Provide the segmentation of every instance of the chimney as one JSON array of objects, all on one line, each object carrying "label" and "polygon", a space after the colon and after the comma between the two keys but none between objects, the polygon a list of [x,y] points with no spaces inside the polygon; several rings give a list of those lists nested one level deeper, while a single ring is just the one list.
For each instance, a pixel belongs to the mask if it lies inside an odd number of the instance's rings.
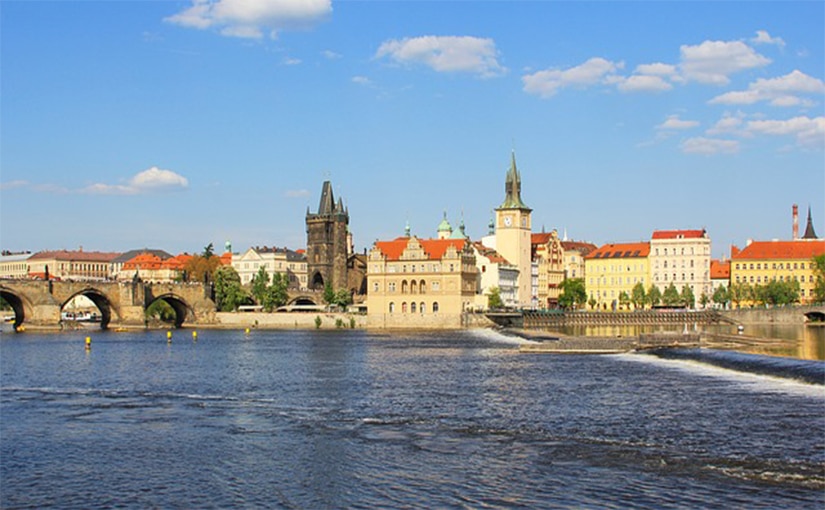
[{"label": "chimney", "polygon": [[792,240],[799,240],[799,229],[798,212],[798,208],[797,204],[793,204],[793,227],[792,236],[793,234]]}]

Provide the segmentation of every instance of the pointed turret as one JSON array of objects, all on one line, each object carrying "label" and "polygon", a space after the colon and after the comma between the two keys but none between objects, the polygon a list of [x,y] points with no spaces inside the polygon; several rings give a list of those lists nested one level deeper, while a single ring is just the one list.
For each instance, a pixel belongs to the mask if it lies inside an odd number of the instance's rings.
[{"label": "pointed turret", "polygon": [[335,202],[332,187],[330,181],[324,181],[317,215],[330,215],[334,213],[334,208]]},{"label": "pointed turret", "polygon": [[813,226],[812,221],[811,209],[809,205],[808,210],[807,223],[805,231],[801,239],[818,239]]},{"label": "pointed turret", "polygon": [[445,239],[450,237],[453,232],[453,229],[449,222],[447,218],[447,213],[448,212],[444,211],[442,220],[439,224],[437,229],[437,233],[438,239]]},{"label": "pointed turret", "polygon": [[506,176],[505,185],[505,200],[499,209],[514,209],[531,210],[528,206],[524,204],[521,198],[521,179],[516,164],[514,150],[511,155],[511,164]]}]

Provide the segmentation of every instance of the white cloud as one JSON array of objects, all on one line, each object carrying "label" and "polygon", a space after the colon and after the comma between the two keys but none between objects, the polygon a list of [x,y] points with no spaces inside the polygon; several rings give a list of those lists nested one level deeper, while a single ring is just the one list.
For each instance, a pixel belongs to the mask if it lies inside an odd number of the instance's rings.
[{"label": "white cloud", "polygon": [[690,129],[699,126],[699,121],[681,120],[678,115],[670,115],[664,122],[656,127],[657,129],[670,130],[679,130]]},{"label": "white cloud", "polygon": [[363,76],[355,76],[351,78],[352,82],[357,84],[366,86],[370,86],[374,83],[368,78]]},{"label": "white cloud", "polygon": [[643,64],[636,67],[634,73],[645,75],[668,76],[672,76],[676,74],[677,70],[675,66],[669,64],[659,63],[655,63],[651,64]]},{"label": "white cloud", "polygon": [[752,38],[751,41],[756,44],[774,44],[780,47],[784,47],[785,43],[783,39],[778,37],[771,37],[768,32],[763,30],[759,30],[756,37]]},{"label": "white cloud", "polygon": [[683,152],[693,154],[710,155],[722,153],[732,154],[739,152],[739,142],[735,140],[714,139],[702,137],[697,137],[684,140],[680,146]]},{"label": "white cloud", "polygon": [[0,190],[5,190],[26,187],[30,185],[29,181],[23,180],[15,180],[11,181],[0,183]]},{"label": "white cloud", "polygon": [[475,74],[485,78],[499,76],[505,74],[507,70],[498,63],[498,51],[492,39],[466,36],[424,36],[412,38],[406,38],[399,40],[389,40],[382,43],[375,54],[375,58],[387,57],[401,64],[420,64],[425,65],[438,72],[465,72]]},{"label": "white cloud", "polygon": [[738,113],[734,115],[730,113],[726,114],[710,128],[705,133],[712,136],[725,135],[747,136],[747,133],[742,130],[744,114]]},{"label": "white cloud", "polygon": [[672,85],[660,76],[654,75],[643,75],[633,75],[620,81],[617,86],[620,91],[625,92],[635,92],[664,91],[672,89]]},{"label": "white cloud", "polygon": [[577,66],[565,70],[549,69],[522,76],[525,92],[538,95],[545,98],[550,97],[557,93],[560,89],[571,86],[584,87],[601,83],[612,83],[616,82],[615,72],[625,65],[621,62],[612,62],[596,56]]},{"label": "white cloud", "polygon": [[188,188],[188,180],[184,177],[174,172],[156,167],[152,167],[133,176],[126,185],[98,183],[89,186],[80,191],[91,194],[104,194],[133,195],[157,191],[168,191]]},{"label": "white cloud", "polygon": [[337,59],[342,58],[342,55],[333,51],[329,50],[324,50],[324,51],[320,53],[326,58],[330,60],[334,60]]},{"label": "white cloud", "polygon": [[320,20],[332,12],[331,0],[192,0],[192,6],[174,15],[167,17],[164,21],[186,27],[200,29],[217,28],[222,35],[246,38],[262,38],[264,32],[269,32],[273,38],[278,30],[308,25]]},{"label": "white cloud", "polygon": [[754,51],[751,47],[740,41],[707,41],[695,46],[682,45],[680,48],[681,58],[680,68],[685,79],[710,84],[724,85],[730,83],[728,76],[737,72],[767,65],[772,61]]},{"label": "white cloud", "polygon": [[302,63],[302,59],[287,57],[282,60],[283,64],[289,66],[298,65]]},{"label": "white cloud", "polygon": [[746,128],[750,133],[777,136],[794,136],[799,146],[812,149],[825,148],[825,117],[808,118],[808,117],[800,116],[785,120],[759,120],[749,121]]},{"label": "white cloud", "polygon": [[285,197],[290,198],[301,198],[310,196],[310,192],[305,189],[299,189],[297,190],[287,190],[284,194]]},{"label": "white cloud", "polygon": [[809,76],[797,69],[784,76],[770,79],[759,79],[749,85],[748,89],[744,91],[732,91],[715,97],[708,102],[712,104],[752,104],[763,101],[770,101],[773,106],[795,106],[801,104],[812,104],[808,101],[799,98],[797,94],[809,94],[822,95],[825,91],[825,81]]}]

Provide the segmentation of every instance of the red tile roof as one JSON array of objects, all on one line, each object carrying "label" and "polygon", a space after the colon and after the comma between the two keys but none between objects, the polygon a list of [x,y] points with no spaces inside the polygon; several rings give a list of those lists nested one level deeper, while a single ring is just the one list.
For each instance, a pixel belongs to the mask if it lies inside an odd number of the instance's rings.
[{"label": "red tile roof", "polygon": [[473,245],[480,254],[490,260],[491,263],[495,263],[499,264],[510,265],[509,261],[508,261],[500,254],[495,250],[484,245],[480,242],[474,242]]},{"label": "red tile roof", "polygon": [[[422,246],[429,260],[441,260],[450,246],[454,246],[457,251],[461,251],[464,247],[467,241],[463,239],[416,239]],[[392,241],[379,241],[375,243],[375,247],[379,249],[389,260],[400,260],[401,256],[411,240],[415,238],[411,237],[399,237]]]},{"label": "red tile roof", "polygon": [[730,279],[730,260],[711,260],[710,267],[710,275],[711,279]]},{"label": "red tile roof", "polygon": [[586,256],[585,259],[600,259],[623,258],[644,258],[648,256],[650,251],[650,243],[646,242],[641,242],[637,243],[606,244],[600,247]]},{"label": "red tile roof", "polygon": [[122,267],[124,271],[136,269],[151,270],[155,270],[160,269],[163,263],[162,259],[154,254],[146,252],[140,254],[125,262]]},{"label": "red tile roof", "polygon": [[543,244],[547,244],[552,236],[552,233],[531,233],[531,245]]},{"label": "red tile roof", "polygon": [[800,240],[796,241],[755,241],[743,249],[738,254],[732,256],[732,259],[739,260],[747,260],[796,259],[805,260],[810,259],[816,256],[825,254],[825,240]]},{"label": "red tile roof", "polygon": [[576,241],[562,241],[562,246],[564,250],[569,251],[578,251],[582,256],[586,256],[593,251],[597,249],[597,246],[591,243]]},{"label": "red tile roof", "polygon": [[653,232],[652,239],[666,239],[689,238],[701,238],[706,236],[706,232],[703,228],[702,230],[659,230]]},{"label": "red tile roof", "polygon": [[163,261],[162,266],[164,269],[179,270],[183,270],[188,262],[193,258],[193,255],[184,253]]}]

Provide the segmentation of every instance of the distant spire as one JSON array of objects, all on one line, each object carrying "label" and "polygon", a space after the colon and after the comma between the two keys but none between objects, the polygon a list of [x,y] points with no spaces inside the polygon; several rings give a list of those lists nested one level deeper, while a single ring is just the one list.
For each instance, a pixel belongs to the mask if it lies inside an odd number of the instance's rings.
[{"label": "distant spire", "polygon": [[565,227],[563,234],[563,241],[568,241],[568,236],[566,228]]},{"label": "distant spire", "polygon": [[812,221],[811,209],[809,204],[808,208],[807,225],[802,239],[818,239],[813,226]]},{"label": "distant spire", "polygon": [[505,186],[505,200],[499,209],[516,209],[531,210],[523,202],[521,198],[521,180],[516,164],[514,149],[511,155],[511,164],[506,175]]},{"label": "distant spire", "polygon": [[488,235],[494,235],[495,233],[495,223],[494,216],[492,213],[491,216],[490,220],[488,224]]},{"label": "distant spire", "polygon": [[410,227],[409,220],[407,220],[405,226],[405,237],[411,237],[411,229]]}]

